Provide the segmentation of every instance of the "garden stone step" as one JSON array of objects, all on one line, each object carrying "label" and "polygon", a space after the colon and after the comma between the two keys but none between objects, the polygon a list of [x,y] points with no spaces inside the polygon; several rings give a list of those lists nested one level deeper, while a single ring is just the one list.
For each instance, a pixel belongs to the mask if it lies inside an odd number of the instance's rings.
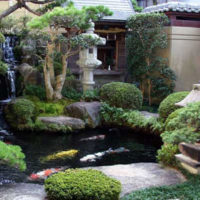
[{"label": "garden stone step", "polygon": [[194,144],[180,143],[179,145],[179,149],[182,154],[191,158],[199,162],[200,162],[200,144]]},{"label": "garden stone step", "polygon": [[198,162],[194,160],[189,157],[182,154],[179,154],[175,155],[175,156],[178,161],[180,161],[181,164],[183,168],[184,168],[188,171],[193,174],[200,174],[200,162]]},{"label": "garden stone step", "polygon": [[58,116],[54,117],[39,117],[38,119],[43,122],[43,123],[48,125],[49,124],[54,124],[60,126],[58,125],[63,126],[68,126],[73,130],[78,130],[85,129],[85,122],[83,120],[76,118],[69,117],[63,116]]}]

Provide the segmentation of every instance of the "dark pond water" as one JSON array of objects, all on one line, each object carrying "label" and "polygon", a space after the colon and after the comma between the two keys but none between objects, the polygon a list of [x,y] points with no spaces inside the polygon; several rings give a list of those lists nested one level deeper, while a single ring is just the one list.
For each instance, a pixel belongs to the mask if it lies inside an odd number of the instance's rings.
[{"label": "dark pond water", "polygon": [[[27,177],[31,174],[45,169],[52,168],[63,167],[63,166],[71,168],[94,166],[110,165],[119,164],[125,164],[141,162],[156,162],[156,152],[160,145],[159,141],[151,136],[143,135],[139,133],[135,134],[127,130],[118,130],[120,131],[105,129],[100,129],[96,130],[85,131],[84,133],[76,133],[68,135],[58,134],[46,134],[25,133],[15,134],[15,136],[8,136],[4,138],[4,141],[21,146],[26,156],[27,169],[24,173],[17,171],[19,170],[12,169],[6,166],[0,165],[0,183],[6,183],[11,181],[18,182],[26,182],[28,181]],[[69,150],[71,149],[77,149],[79,152],[75,158],[71,159],[50,161],[45,163],[40,163],[40,158],[57,152]],[[101,159],[96,160],[96,162],[81,162],[79,159],[87,155],[105,151],[110,148],[115,149],[120,148],[118,147],[123,147],[130,150],[130,152],[125,152],[117,154],[111,154],[102,156]],[[98,140],[80,141],[84,138],[92,137],[98,135],[107,135],[103,140]]]}]

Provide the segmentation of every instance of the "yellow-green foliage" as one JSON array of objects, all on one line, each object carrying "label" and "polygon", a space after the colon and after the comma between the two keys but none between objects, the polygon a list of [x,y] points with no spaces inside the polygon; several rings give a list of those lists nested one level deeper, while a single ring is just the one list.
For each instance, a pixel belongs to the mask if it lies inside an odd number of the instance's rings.
[{"label": "yellow-green foliage", "polygon": [[37,97],[33,96],[27,96],[27,98],[31,100],[35,105],[37,114],[37,116],[57,116],[62,115],[65,107],[75,102],[74,100],[69,99],[65,99],[57,101],[40,101]]},{"label": "yellow-green foliage", "polygon": [[96,170],[88,169],[90,170],[76,169],[69,169],[64,172],[60,172],[51,176],[45,180],[45,189],[47,193],[48,200],[119,200],[119,195],[121,191],[121,183],[114,179],[107,176],[101,172]]},{"label": "yellow-green foliage", "polygon": [[24,171],[26,169],[26,165],[24,159],[25,159],[25,155],[22,152],[22,151],[21,147],[13,145],[8,145],[1,141],[0,142],[0,163],[6,164],[12,167],[14,167],[20,169],[22,171]]},{"label": "yellow-green foliage", "polygon": [[42,158],[39,160],[43,163],[44,162],[60,159],[70,159],[74,157],[78,154],[78,150],[76,150],[72,149],[72,150],[57,152],[59,153],[52,154]]}]

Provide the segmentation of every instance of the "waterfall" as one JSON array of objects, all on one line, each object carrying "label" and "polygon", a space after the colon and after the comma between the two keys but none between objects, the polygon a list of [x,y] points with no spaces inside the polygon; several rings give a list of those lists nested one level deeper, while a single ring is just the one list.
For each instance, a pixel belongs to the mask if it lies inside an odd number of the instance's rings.
[{"label": "waterfall", "polygon": [[0,139],[3,139],[7,134],[11,134],[7,132],[8,128],[3,117],[3,106],[13,99],[14,99],[16,95],[15,78],[15,74],[16,60],[14,56],[14,48],[16,44],[17,40],[17,37],[15,36],[5,36],[5,42],[2,44],[0,44],[0,48],[2,49],[3,54],[2,58],[4,62],[8,64],[8,70],[5,76],[1,75],[0,76]]},{"label": "waterfall", "polygon": [[0,44],[0,48],[2,49],[3,55],[3,61],[8,64],[9,67],[7,73],[5,77],[1,76],[0,77],[0,90],[1,92],[0,97],[0,101],[9,101],[14,98],[15,98],[16,89],[15,84],[15,72],[16,60],[14,56],[14,48],[16,44],[17,40],[17,37],[15,36],[6,36],[5,38],[5,42],[2,44]]}]

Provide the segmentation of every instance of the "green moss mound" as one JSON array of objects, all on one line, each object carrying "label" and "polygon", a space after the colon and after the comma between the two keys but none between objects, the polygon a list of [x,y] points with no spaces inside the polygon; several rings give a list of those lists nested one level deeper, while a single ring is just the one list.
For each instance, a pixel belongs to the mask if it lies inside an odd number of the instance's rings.
[{"label": "green moss mound", "polygon": [[35,116],[35,106],[33,102],[27,99],[21,98],[19,98],[9,103],[6,108],[5,111],[6,120],[8,121],[10,126],[13,128],[20,130],[25,129],[28,125],[32,123],[32,121]]},{"label": "green moss mound", "polygon": [[178,92],[171,94],[162,101],[159,107],[158,111],[160,115],[160,117],[166,120],[169,115],[176,110],[180,108],[181,107],[175,106],[175,103],[177,103],[184,99],[189,93],[190,92],[184,91],[182,92]]},{"label": "green moss mound", "polygon": [[142,105],[143,97],[142,99],[142,94],[140,90],[132,84],[120,82],[112,82],[102,86],[102,87],[100,90],[100,99],[107,103],[111,106],[118,107],[126,109],[140,109]]},{"label": "green moss mound", "polygon": [[119,195],[121,191],[121,183],[116,180],[108,177],[101,172],[96,170],[89,169],[89,170],[74,169],[70,169],[63,172],[61,172],[51,176],[45,182],[45,188],[49,200],[119,200]]}]

